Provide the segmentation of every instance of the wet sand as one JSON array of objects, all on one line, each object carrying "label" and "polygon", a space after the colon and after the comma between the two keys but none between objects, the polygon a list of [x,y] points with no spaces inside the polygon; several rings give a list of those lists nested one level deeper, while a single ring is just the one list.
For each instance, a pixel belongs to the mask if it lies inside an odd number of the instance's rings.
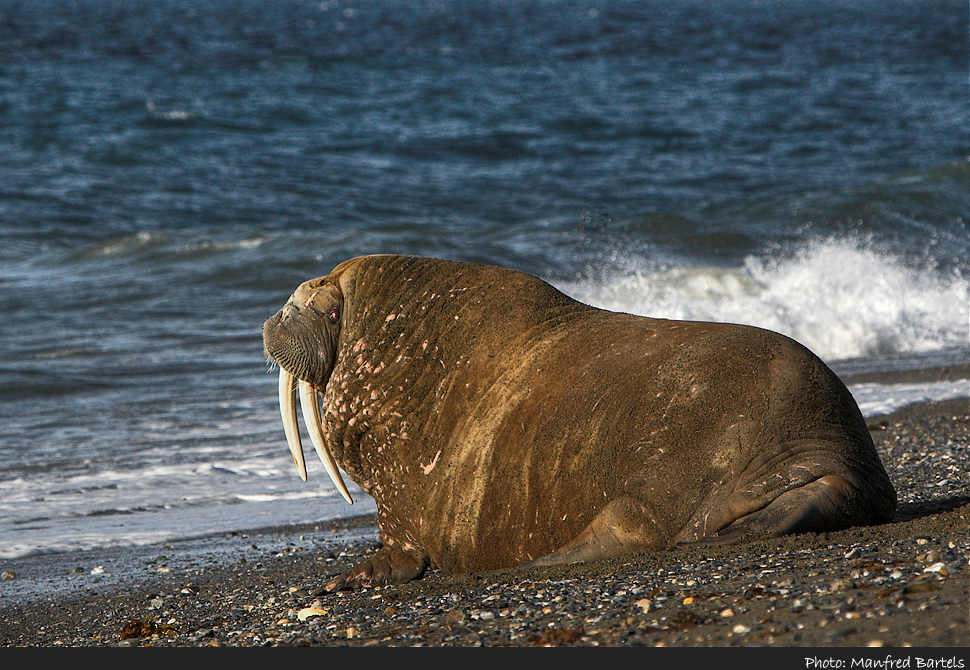
[{"label": "wet sand", "polygon": [[882,526],[753,542],[729,547],[666,551],[629,559],[544,569],[498,571],[475,575],[450,576],[434,571],[412,584],[313,597],[311,591],[377,546],[373,518],[358,518],[317,527],[274,529],[151,546],[54,555],[0,563],[0,645],[9,646],[603,646],[854,648],[916,647],[892,652],[895,659],[921,654],[906,667],[966,668],[970,637],[970,406],[965,399],[919,405],[870,421],[870,430],[900,497],[895,521]]}]

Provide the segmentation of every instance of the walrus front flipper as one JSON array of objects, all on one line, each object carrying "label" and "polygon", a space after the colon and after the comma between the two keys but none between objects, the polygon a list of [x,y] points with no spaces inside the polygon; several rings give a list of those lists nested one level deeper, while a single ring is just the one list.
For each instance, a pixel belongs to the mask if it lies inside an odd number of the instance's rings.
[{"label": "walrus front flipper", "polygon": [[620,498],[608,504],[575,539],[554,552],[525,563],[525,567],[554,565],[607,559],[643,551],[662,548],[666,543],[654,514],[651,510],[628,498]]},{"label": "walrus front flipper", "polygon": [[429,557],[424,551],[417,549],[400,549],[396,547],[385,547],[369,558],[334,578],[324,586],[313,593],[313,595],[347,589],[405,583],[420,578],[429,566]]},{"label": "walrus front flipper", "polygon": [[825,532],[881,521],[876,514],[871,515],[859,512],[868,508],[859,501],[859,491],[851,482],[839,475],[826,475],[780,495],[764,508],[740,518],[712,536],[699,538],[695,541],[679,543],[679,547],[722,545],[759,537],[774,537],[805,532]]}]

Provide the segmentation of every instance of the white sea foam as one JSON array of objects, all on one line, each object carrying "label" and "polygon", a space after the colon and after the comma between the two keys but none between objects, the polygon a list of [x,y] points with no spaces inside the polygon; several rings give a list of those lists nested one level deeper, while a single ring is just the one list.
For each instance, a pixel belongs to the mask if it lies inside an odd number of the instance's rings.
[{"label": "white sea foam", "polygon": [[868,383],[850,385],[849,389],[865,417],[869,418],[890,413],[904,407],[918,403],[943,401],[959,398],[967,398],[970,403],[970,378],[930,383],[914,383],[892,384]]},{"label": "white sea foam", "polygon": [[0,482],[0,559],[51,551],[65,551],[103,546],[134,545],[196,536],[216,532],[243,531],[261,526],[312,523],[350,515],[374,513],[374,503],[358,487],[348,481],[356,503],[349,507],[328,480],[322,465],[307,459],[310,481],[303,483],[293,469],[284,444],[278,458],[265,458],[240,445],[238,461],[223,460],[213,464],[148,464],[139,468],[106,468],[97,472],[73,474],[37,473]]},{"label": "white sea foam", "polygon": [[280,527],[311,524],[357,515],[376,513],[376,507],[372,499],[355,496],[358,500],[352,508],[338,494],[333,497],[308,500],[268,500],[229,505],[218,505],[171,509],[155,509],[134,514],[80,517],[57,517],[25,525],[0,526],[3,538],[0,544],[0,560],[39,554],[109,547],[145,545],[222,533],[250,531],[262,527]]},{"label": "white sea foam", "polygon": [[936,268],[910,267],[901,258],[878,251],[859,241],[829,239],[809,244],[796,254],[786,258],[749,257],[741,268],[673,267],[645,258],[627,258],[597,280],[559,284],[561,289],[580,300],[606,309],[656,317],[745,323],[781,332],[803,343],[825,360],[970,347],[970,276],[964,271],[939,272]]}]

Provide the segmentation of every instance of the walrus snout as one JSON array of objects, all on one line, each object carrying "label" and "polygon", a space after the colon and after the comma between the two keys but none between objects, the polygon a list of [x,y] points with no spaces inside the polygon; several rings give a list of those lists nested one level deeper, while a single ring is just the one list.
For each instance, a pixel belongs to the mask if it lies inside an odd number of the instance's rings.
[{"label": "walrus snout", "polygon": [[300,315],[297,308],[289,304],[263,323],[263,347],[267,359],[274,362],[297,378],[323,386],[332,366],[332,356],[325,356],[326,360],[314,359],[311,352],[320,349],[315,341],[317,337],[314,325],[306,316]]}]

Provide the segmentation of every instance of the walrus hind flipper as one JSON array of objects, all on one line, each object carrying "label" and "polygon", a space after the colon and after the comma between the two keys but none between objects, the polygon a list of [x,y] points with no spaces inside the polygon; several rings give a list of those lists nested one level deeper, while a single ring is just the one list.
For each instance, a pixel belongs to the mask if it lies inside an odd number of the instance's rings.
[{"label": "walrus hind flipper", "polygon": [[311,595],[317,595],[338,590],[406,583],[421,578],[429,565],[429,557],[425,552],[415,549],[384,548],[352,568],[332,579],[324,586],[314,591]]},{"label": "walrus hind flipper", "polygon": [[846,479],[838,475],[826,475],[804,485],[787,491],[780,495],[764,508],[740,518],[713,536],[703,537],[691,542],[678,543],[677,547],[727,545],[760,537],[775,537],[806,532],[826,532],[872,522],[867,515],[859,514],[858,510],[867,508],[858,499],[858,489]]},{"label": "walrus hind flipper", "polygon": [[662,548],[667,542],[659,532],[660,526],[651,510],[628,498],[620,498],[608,504],[576,538],[556,551],[523,564],[527,568],[608,559],[643,551]]}]

